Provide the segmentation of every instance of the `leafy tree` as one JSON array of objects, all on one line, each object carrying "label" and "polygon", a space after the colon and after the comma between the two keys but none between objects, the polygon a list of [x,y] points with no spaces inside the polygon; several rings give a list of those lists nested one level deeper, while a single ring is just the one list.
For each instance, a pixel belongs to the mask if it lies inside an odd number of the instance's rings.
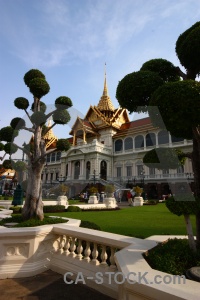
[{"label": "leafy tree", "polygon": [[[46,105],[40,100],[49,92],[50,87],[44,75],[40,70],[32,69],[25,74],[24,81],[33,96],[33,101],[31,108],[32,114],[28,112],[29,102],[25,97],[19,97],[14,100],[14,105],[19,109],[24,110],[31,123],[30,128],[26,126],[24,119],[16,117],[10,121],[10,126],[5,127],[0,130],[0,141],[6,142],[6,144],[0,143],[0,149],[10,154],[10,159],[4,161],[3,166],[15,168],[20,171],[27,167],[28,177],[26,188],[26,198],[24,207],[22,212],[24,219],[37,218],[41,220],[44,218],[43,211],[41,180],[41,175],[46,162],[46,155],[56,150],[54,149],[46,150],[44,136],[51,128],[57,124],[65,124],[69,122],[70,116],[67,109],[72,106],[72,102],[69,97],[61,96],[55,100],[55,110],[54,110],[47,114],[45,113],[46,109]],[[14,141],[20,130],[23,129],[32,133],[32,138],[29,144],[23,144],[23,146],[17,145]],[[11,159],[11,155],[18,149],[22,150],[27,157],[28,161],[27,166],[20,162],[14,163]],[[67,140],[63,139],[57,141],[59,150],[68,150],[70,146]],[[46,128],[45,123],[50,116],[53,116],[53,120],[54,122],[51,127]]]},{"label": "leafy tree", "polygon": [[[175,136],[193,140],[193,148],[191,153],[185,153],[185,157],[191,158],[194,175],[194,183],[195,189],[194,194],[197,204],[195,212],[196,218],[196,226],[197,246],[200,247],[200,210],[199,206],[200,192],[200,121],[200,84],[196,79],[200,72],[200,22],[197,22],[191,27],[179,36],[176,43],[176,53],[181,65],[185,68],[185,72],[168,61],[160,58],[151,60],[143,64],[140,70],[127,75],[119,82],[116,93],[116,96],[121,106],[126,108],[131,112],[138,111],[137,106],[140,106],[139,111],[144,112],[148,111],[153,124],[161,128],[165,128]],[[155,76],[160,76],[160,83],[157,77]],[[144,75],[145,71],[148,76]],[[185,213],[183,208],[182,213]]]}]

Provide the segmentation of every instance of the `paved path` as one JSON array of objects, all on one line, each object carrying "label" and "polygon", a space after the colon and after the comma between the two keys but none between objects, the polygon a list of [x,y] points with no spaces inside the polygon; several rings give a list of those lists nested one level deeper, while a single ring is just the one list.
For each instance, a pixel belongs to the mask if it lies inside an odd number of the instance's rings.
[{"label": "paved path", "polygon": [[50,270],[49,270],[41,274],[31,277],[15,279],[6,279],[0,280],[0,299],[3,300],[67,300],[81,300],[85,299],[96,300],[113,300],[113,299],[98,292],[82,284],[71,284],[67,285],[63,280],[63,276]]}]

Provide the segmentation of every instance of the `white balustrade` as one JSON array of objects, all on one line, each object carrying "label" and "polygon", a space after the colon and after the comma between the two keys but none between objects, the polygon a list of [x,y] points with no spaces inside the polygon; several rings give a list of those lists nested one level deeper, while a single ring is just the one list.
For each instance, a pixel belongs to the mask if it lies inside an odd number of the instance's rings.
[{"label": "white balustrade", "polygon": [[116,248],[107,246],[106,244],[100,244],[95,242],[95,243],[91,241],[86,241],[75,237],[69,236],[67,234],[63,235],[62,235],[57,238],[58,243],[55,243],[54,246],[55,253],[58,255],[62,254],[65,256],[67,256],[78,259],[79,261],[83,260],[87,262],[97,266],[100,265],[103,267],[109,267],[113,269],[111,270],[117,270],[117,268],[115,262],[114,256],[117,250]]}]

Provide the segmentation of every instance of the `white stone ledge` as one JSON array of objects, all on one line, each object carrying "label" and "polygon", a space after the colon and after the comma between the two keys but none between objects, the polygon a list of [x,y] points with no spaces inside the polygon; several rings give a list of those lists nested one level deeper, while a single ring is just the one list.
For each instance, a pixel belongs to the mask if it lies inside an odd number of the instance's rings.
[{"label": "white stone ledge", "polygon": [[[133,300],[157,299],[168,300],[181,300],[185,299],[190,300],[195,300],[199,299],[199,284],[200,283],[185,279],[185,284],[183,281],[179,284],[173,284],[173,275],[158,271],[151,268],[143,257],[143,253],[148,250],[155,246],[159,242],[164,241],[169,238],[186,238],[183,236],[153,236],[143,241],[143,245],[139,244],[136,245],[132,244],[118,252],[115,253],[116,263],[119,271],[126,277],[132,272],[134,272],[134,277],[132,274],[131,279],[134,284],[126,280],[124,284],[120,286],[120,300],[126,300],[124,299]],[[140,275],[147,273],[145,277],[150,284],[145,283],[147,282],[140,282]],[[159,276],[160,285],[154,282],[155,276]],[[171,277],[171,283],[165,285],[165,275],[169,280]]]},{"label": "white stone ledge", "polygon": [[[102,244],[106,244],[107,246],[123,248],[129,246],[130,244],[134,244],[136,248],[137,246],[143,244],[144,240],[136,238],[120,235],[107,232],[100,231],[86,228],[81,228],[83,227],[76,228],[64,226],[61,224],[55,224],[53,230],[53,232],[57,234],[61,234],[65,235],[65,234],[79,238],[83,240],[86,240]],[[149,243],[155,245],[155,242],[151,242]]]}]

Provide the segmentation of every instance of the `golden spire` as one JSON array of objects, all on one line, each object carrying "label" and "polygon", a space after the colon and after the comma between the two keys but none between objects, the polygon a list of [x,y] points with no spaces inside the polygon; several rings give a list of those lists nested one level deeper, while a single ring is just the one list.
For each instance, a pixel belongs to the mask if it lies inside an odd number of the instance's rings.
[{"label": "golden spire", "polygon": [[104,85],[103,96],[108,96],[108,92],[106,78],[106,64],[105,62],[105,66],[104,79]]},{"label": "golden spire", "polygon": [[[57,138],[54,134],[52,128],[44,135],[44,139],[46,140],[57,139]],[[49,118],[47,128],[50,128],[51,127],[52,119],[53,118]]]},{"label": "golden spire", "polygon": [[101,111],[114,111],[115,109],[109,96],[108,95],[108,91],[106,79],[106,64],[105,62],[105,66],[104,83],[104,87],[102,96],[97,106],[97,108]]}]

